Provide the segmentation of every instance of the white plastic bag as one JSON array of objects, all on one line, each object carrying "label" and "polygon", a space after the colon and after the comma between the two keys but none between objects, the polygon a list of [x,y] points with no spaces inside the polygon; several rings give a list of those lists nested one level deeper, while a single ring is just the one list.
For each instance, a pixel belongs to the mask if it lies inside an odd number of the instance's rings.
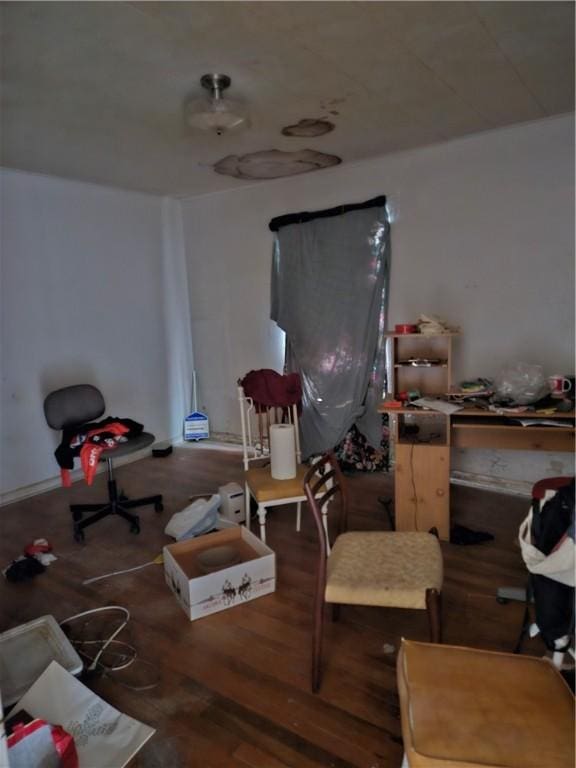
[{"label": "white plastic bag", "polygon": [[219,494],[213,494],[209,500],[200,499],[195,501],[180,512],[174,514],[168,523],[165,529],[165,533],[179,541],[203,534],[215,528],[218,520],[218,511],[221,501]]},{"label": "white plastic bag", "polygon": [[536,402],[546,396],[550,390],[542,366],[519,362],[505,366],[495,379],[495,392],[499,400],[519,405],[526,405]]}]

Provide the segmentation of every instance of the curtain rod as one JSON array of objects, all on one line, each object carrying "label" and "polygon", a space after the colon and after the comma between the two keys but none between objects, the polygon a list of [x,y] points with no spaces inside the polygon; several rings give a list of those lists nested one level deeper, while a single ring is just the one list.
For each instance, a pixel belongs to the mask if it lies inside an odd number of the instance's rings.
[{"label": "curtain rod", "polygon": [[281,227],[297,223],[305,223],[316,219],[332,217],[352,211],[365,209],[373,207],[383,207],[386,203],[386,196],[378,196],[367,201],[360,203],[348,204],[313,212],[303,212],[285,215],[273,218],[269,223],[269,229],[274,232],[278,231]]}]

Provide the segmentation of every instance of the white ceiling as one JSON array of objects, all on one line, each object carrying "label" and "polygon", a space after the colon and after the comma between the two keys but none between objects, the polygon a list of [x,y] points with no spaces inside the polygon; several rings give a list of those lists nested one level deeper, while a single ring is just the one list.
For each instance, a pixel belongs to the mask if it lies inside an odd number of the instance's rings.
[{"label": "white ceiling", "polygon": [[[574,110],[574,3],[566,2],[2,2],[2,164],[7,167],[156,193],[194,195],[252,183],[216,174],[211,166],[226,155],[275,149],[288,150],[312,149],[337,155],[347,162],[432,143],[509,124]],[[182,105],[187,96],[200,92],[199,76],[216,70],[232,76],[230,95],[248,102],[253,128],[243,133],[219,137],[190,131],[182,121]],[[335,130],[324,136],[306,139],[281,136],[281,129],[304,118],[329,118],[336,124]]]}]

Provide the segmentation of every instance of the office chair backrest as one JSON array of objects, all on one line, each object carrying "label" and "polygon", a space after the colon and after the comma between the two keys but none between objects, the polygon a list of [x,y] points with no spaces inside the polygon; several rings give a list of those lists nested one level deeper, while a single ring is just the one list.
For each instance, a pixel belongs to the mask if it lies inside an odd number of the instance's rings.
[{"label": "office chair backrest", "polygon": [[88,384],[83,384],[62,388],[51,393],[44,400],[44,411],[47,423],[52,429],[59,430],[88,422],[100,417],[105,412],[105,403],[102,395],[96,387]]}]

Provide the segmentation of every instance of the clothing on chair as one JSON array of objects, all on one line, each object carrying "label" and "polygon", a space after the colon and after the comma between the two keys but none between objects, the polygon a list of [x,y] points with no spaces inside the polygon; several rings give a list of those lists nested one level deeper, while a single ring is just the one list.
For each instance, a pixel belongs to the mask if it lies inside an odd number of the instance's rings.
[{"label": "clothing on chair", "polygon": [[127,440],[126,433],[129,432],[129,428],[117,422],[113,422],[107,426],[91,431],[85,435],[85,439],[80,448],[80,459],[86,482],[89,486],[92,484],[100,457],[103,451],[115,448],[119,442],[124,442]]},{"label": "clothing on chair", "polygon": [[545,498],[545,502],[539,514],[533,516],[532,533],[534,541],[541,552],[546,555],[559,548],[567,535],[574,541],[575,487],[575,481],[573,478],[570,483],[558,489],[555,493],[549,491]]},{"label": "clothing on chair", "polygon": [[561,638],[569,637],[574,631],[574,590],[575,544],[574,539],[575,489],[574,479],[568,480],[565,486],[551,487],[543,494],[543,506],[539,505],[541,498],[536,497],[528,515],[520,526],[519,539],[524,561],[530,573],[530,584],[535,604],[536,622],[546,646],[551,650],[563,650],[556,645]]},{"label": "clothing on chair", "polygon": [[62,486],[67,487],[71,486],[70,471],[74,465],[74,459],[80,455],[81,464],[87,484],[92,484],[98,462],[103,451],[115,448],[118,444],[141,434],[143,430],[143,425],[130,419],[121,419],[114,417],[110,417],[98,422],[88,423],[80,426],[65,428],[62,433],[62,441],[54,453],[61,470]]},{"label": "clothing on chair", "polygon": [[271,369],[252,370],[239,382],[243,389],[246,396],[253,400],[257,411],[264,410],[269,407],[287,407],[293,405],[300,405],[302,397],[302,390],[300,377],[298,373],[293,373],[282,375]]}]

